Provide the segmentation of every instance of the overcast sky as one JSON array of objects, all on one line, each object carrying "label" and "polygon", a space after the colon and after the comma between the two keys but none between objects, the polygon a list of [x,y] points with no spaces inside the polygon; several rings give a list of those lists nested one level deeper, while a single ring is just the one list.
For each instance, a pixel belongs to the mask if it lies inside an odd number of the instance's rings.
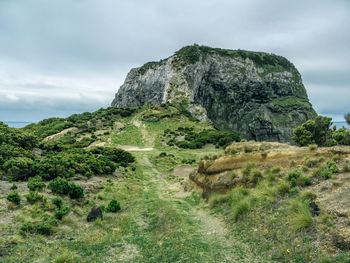
[{"label": "overcast sky", "polygon": [[320,114],[331,116],[336,120],[343,120],[343,114],[350,111],[350,0],[295,0],[291,1],[269,0],[98,0],[0,0],[0,121],[35,121],[52,116],[67,116],[75,112],[93,111],[110,105],[115,93],[123,82],[130,68],[139,66],[149,61],[156,61],[169,56],[183,46],[195,43],[214,47],[263,51],[284,56],[296,65],[301,74],[310,99],[316,111]]}]

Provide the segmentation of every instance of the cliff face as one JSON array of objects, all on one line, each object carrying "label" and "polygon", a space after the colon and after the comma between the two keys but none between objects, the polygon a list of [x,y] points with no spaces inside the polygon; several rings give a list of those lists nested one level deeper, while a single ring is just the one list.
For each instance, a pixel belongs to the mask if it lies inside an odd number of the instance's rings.
[{"label": "cliff face", "polygon": [[188,106],[188,110],[200,120],[211,120],[217,128],[233,130],[241,133],[244,138],[260,141],[271,141],[290,142],[293,129],[307,120],[314,118],[316,114],[309,101],[299,73],[292,63],[282,57],[271,54],[238,50],[224,50],[195,45],[182,48],[170,57],[159,62],[151,62],[130,71],[124,83],[118,91],[113,101],[112,106],[123,108],[143,105],[149,103],[157,105],[170,101],[184,102]]}]

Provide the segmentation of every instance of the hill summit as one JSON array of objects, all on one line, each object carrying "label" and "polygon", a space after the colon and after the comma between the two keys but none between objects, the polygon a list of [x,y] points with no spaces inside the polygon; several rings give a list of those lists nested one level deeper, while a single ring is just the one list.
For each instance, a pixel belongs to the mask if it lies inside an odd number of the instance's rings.
[{"label": "hill summit", "polygon": [[158,105],[168,102],[178,102],[197,119],[203,121],[211,121],[218,129],[233,130],[242,134],[246,139],[260,141],[269,141],[290,142],[294,128],[315,117],[316,113],[310,103],[299,72],[292,63],[283,57],[268,53],[239,50],[229,50],[196,45],[184,47],[168,58],[157,62],[149,62],[138,68],[131,69],[127,76],[125,81],[118,91],[112,103],[113,107],[124,108],[142,106],[146,104]]}]

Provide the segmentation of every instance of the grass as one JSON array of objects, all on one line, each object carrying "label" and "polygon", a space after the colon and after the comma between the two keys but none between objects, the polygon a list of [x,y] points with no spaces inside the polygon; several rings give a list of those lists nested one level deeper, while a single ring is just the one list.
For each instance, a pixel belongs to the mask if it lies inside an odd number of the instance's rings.
[{"label": "grass", "polygon": [[290,204],[290,218],[289,216],[291,226],[294,231],[299,231],[306,228],[311,226],[313,221],[312,222],[312,218],[308,202],[297,200],[292,200]]},{"label": "grass", "polygon": [[143,146],[144,144],[144,142],[142,138],[142,135],[139,128],[133,125],[129,125],[131,124],[127,125],[125,131],[122,132],[118,134],[114,134],[112,137],[112,143],[115,145],[124,145]]},{"label": "grass", "polygon": [[[5,263],[42,261],[47,262],[209,262],[291,262],[322,262],[323,254],[329,253],[322,250],[324,243],[313,229],[317,224],[312,218],[306,202],[315,198],[311,191],[303,191],[294,197],[290,196],[290,185],[283,177],[287,172],[278,167],[268,167],[261,169],[255,164],[250,164],[241,171],[249,178],[255,181],[255,185],[243,185],[224,194],[214,193],[209,196],[209,206],[198,192],[187,193],[182,191],[181,178],[172,175],[164,180],[157,176],[182,164],[182,160],[196,159],[196,166],[201,156],[222,156],[223,151],[210,146],[195,150],[170,147],[162,143],[162,136],[164,129],[176,129],[180,126],[193,127],[198,131],[209,127],[205,123],[194,123],[183,117],[166,118],[154,123],[143,123],[139,114],[122,120],[127,127],[125,131],[119,134],[112,131],[110,136],[114,145],[154,146],[153,150],[145,152],[133,152],[136,159],[135,171],[123,172],[117,176],[101,177],[94,181],[95,177],[83,183],[89,185],[84,201],[74,200],[64,197],[63,204],[71,208],[68,215],[64,216],[57,227],[53,227],[53,235],[47,236],[32,234],[21,236],[18,231],[23,222],[39,220],[44,213],[54,215],[56,207],[49,202],[47,207],[42,201],[30,205],[23,197],[21,208],[10,212],[5,206],[0,206],[0,219],[10,215],[14,218],[13,223],[0,224],[0,261]],[[93,206],[107,206],[113,200],[117,200],[122,209],[116,213],[104,213],[104,219],[87,224],[86,216]],[[332,258],[333,262],[347,262],[350,253],[343,252]],[[42,194],[50,201],[54,196],[46,189]],[[6,195],[0,195],[0,204],[6,204]],[[136,120],[142,123],[140,128],[130,124]],[[161,152],[166,152],[166,157],[158,158]],[[22,189],[19,182],[18,189]]]}]

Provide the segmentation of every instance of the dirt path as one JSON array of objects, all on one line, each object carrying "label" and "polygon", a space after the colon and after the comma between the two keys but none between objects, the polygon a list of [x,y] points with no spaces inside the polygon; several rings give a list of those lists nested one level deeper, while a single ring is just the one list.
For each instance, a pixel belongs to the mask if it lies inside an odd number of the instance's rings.
[{"label": "dirt path", "polygon": [[137,127],[140,128],[141,134],[144,142],[146,146],[151,147],[155,146],[154,145],[154,142],[155,138],[149,134],[146,128],[146,125],[139,120],[140,114],[139,114],[135,116],[132,121],[132,124]]},{"label": "dirt path", "polygon": [[118,147],[120,148],[127,151],[132,151],[145,152],[154,150],[154,148],[152,147],[142,147],[134,146],[124,145],[126,146],[122,146]]},{"label": "dirt path", "polygon": [[[137,159],[138,163],[145,168],[143,172],[147,175],[151,176],[147,186],[158,195],[159,199],[165,201],[166,205],[175,210],[181,215],[185,222],[196,225],[196,233],[191,233],[194,235],[198,235],[203,243],[208,245],[208,247],[214,247],[215,243],[216,249],[220,248],[221,260],[213,258],[211,262],[261,262],[261,260],[257,259],[245,244],[233,238],[230,234],[223,221],[219,218],[211,214],[208,206],[203,200],[199,201],[199,204],[193,204],[189,203],[191,196],[191,192],[185,192],[182,185],[178,182],[164,179],[159,175],[160,173],[149,160],[147,155],[142,156],[142,153],[139,153]],[[207,253],[215,254],[215,251],[207,251]]]}]

